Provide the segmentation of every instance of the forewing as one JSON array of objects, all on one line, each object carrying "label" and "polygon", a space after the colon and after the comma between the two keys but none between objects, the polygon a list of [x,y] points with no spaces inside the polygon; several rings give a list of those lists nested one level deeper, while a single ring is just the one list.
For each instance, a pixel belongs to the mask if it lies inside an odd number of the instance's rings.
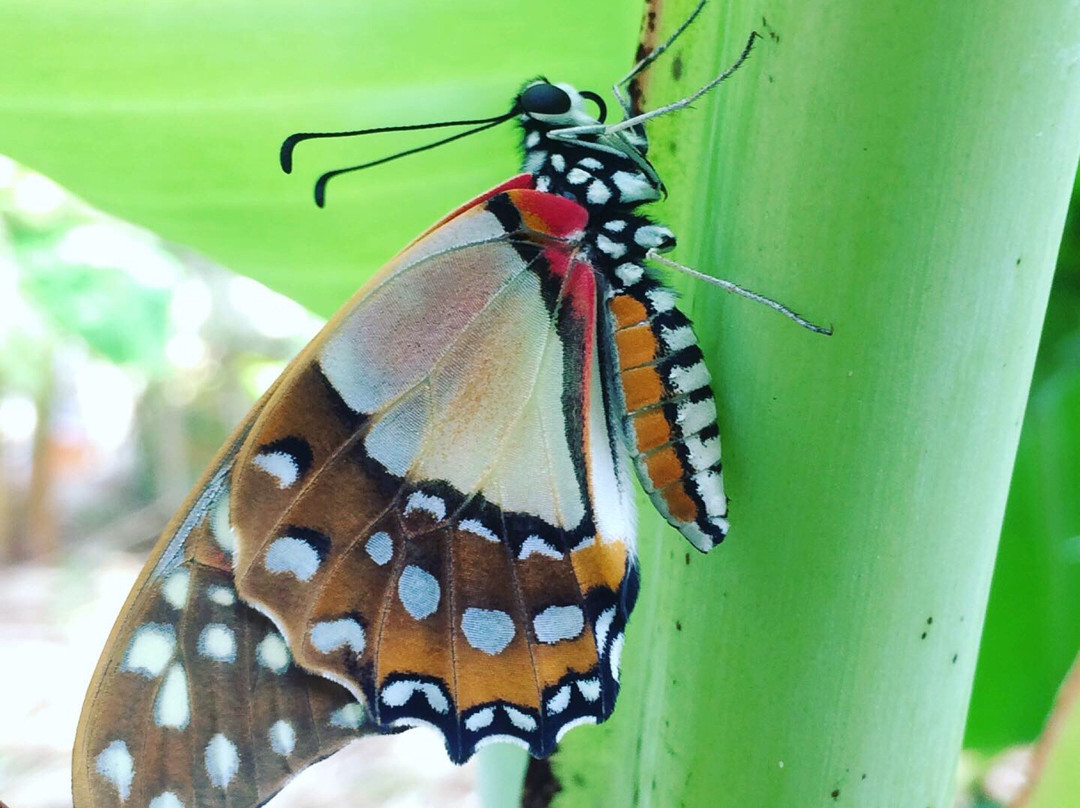
[{"label": "forewing", "polygon": [[374,729],[361,705],[344,688],[297,668],[282,637],[270,621],[237,599],[230,562],[234,543],[228,513],[229,473],[250,420],[231,441],[160,540],[114,629],[87,694],[74,748],[73,787],[76,806],[151,806],[155,808],[186,806],[251,806],[267,801],[293,774]]},{"label": "forewing", "polygon": [[585,222],[584,209],[569,200],[518,187],[483,199],[418,240],[341,312],[290,369],[246,440],[233,473],[233,525],[237,534],[236,580],[243,598],[268,614],[283,632],[299,664],[341,683],[367,702],[379,727],[431,724],[443,732],[451,758],[460,762],[493,737],[517,741],[538,756],[548,754],[567,725],[607,718],[614,704],[621,633],[637,585],[632,553],[634,522],[624,459],[609,427],[596,346],[597,278],[574,248]]}]

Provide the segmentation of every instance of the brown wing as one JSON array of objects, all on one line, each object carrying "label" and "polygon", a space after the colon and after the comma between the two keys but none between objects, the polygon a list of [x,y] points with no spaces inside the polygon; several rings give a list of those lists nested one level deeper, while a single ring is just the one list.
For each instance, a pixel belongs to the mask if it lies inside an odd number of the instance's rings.
[{"label": "brown wing", "polygon": [[228,514],[228,473],[257,409],[228,444],[159,541],[114,628],[91,683],[80,720],[73,755],[73,787],[75,806],[177,808],[181,806],[249,806],[264,803],[295,773],[374,729],[361,706],[344,688],[297,668],[284,640],[270,621],[237,599],[231,567],[232,534]]}]

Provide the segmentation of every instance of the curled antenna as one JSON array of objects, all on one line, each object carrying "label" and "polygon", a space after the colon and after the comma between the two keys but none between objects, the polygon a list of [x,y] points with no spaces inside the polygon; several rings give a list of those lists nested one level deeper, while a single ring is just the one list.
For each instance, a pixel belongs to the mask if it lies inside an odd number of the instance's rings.
[{"label": "curled antenna", "polygon": [[488,118],[386,127],[336,132],[316,132],[296,133],[284,139],[280,151],[280,163],[284,173],[291,173],[293,165],[293,153],[297,145],[305,140],[348,137],[384,133],[422,130],[458,126],[473,126],[473,128],[439,140],[358,165],[326,172],[317,179],[315,186],[315,201],[319,208],[325,207],[325,191],[327,183],[335,176],[375,166],[436,147],[469,136],[507,121],[518,113],[517,105],[498,116]]}]

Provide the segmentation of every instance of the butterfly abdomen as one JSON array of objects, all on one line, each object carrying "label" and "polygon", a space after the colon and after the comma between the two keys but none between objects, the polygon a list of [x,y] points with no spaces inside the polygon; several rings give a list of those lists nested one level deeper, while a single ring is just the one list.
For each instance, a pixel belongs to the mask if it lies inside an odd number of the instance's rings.
[{"label": "butterfly abdomen", "polygon": [[624,403],[623,426],[629,452],[634,459],[640,480],[656,508],[678,529],[700,550],[707,551],[724,538],[727,530],[727,506],[722,486],[719,436],[711,379],[689,320],[675,306],[675,293],[648,277],[633,290],[614,292],[607,305],[618,367],[616,372]]},{"label": "butterfly abdomen", "polygon": [[676,294],[644,269],[649,250],[671,250],[676,240],[670,230],[632,212],[597,211],[598,225],[590,226],[586,236],[593,262],[607,280],[607,376],[612,398],[620,407],[623,434],[640,481],[661,514],[702,552],[723,540],[727,530],[727,505],[722,485],[719,434],[710,374],[689,319],[676,307]]},{"label": "butterfly abdomen", "polygon": [[634,460],[640,480],[658,511],[701,551],[707,551],[724,539],[727,531],[727,505],[721,478],[720,446],[711,378],[689,319],[675,307],[675,294],[646,269],[651,251],[664,252],[674,248],[676,240],[671,230],[635,212],[638,205],[660,199],[663,189],[655,172],[644,158],[647,144],[641,132],[619,132],[616,141],[575,141],[553,137],[548,128],[525,116],[525,170],[533,174],[536,190],[573,199],[589,213],[581,248],[600,278],[607,311],[601,318],[603,351],[602,374],[614,420],[620,420],[627,449]]}]

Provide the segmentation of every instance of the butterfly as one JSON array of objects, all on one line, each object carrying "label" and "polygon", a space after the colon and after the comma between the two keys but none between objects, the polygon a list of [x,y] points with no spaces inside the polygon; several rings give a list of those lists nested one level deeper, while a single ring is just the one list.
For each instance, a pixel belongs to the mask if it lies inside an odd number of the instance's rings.
[{"label": "butterfly", "polygon": [[[461,206],[418,237],[345,304],[253,407],[160,538],[110,637],[87,695],[73,756],[76,806],[244,806],[264,803],[296,772],[361,735],[429,725],[441,733],[451,760],[461,763],[489,742],[513,742],[539,757],[549,755],[568,729],[610,717],[618,695],[624,630],[638,592],[632,469],[658,511],[703,553],[723,540],[729,528],[711,378],[690,322],[650,266],[676,245],[672,231],[636,211],[665,192],[647,154],[643,121],[686,104],[727,76],[749,55],[753,36],[734,66],[689,99],[637,117],[616,85],[625,120],[608,126],[600,96],[541,79],[524,86],[508,114],[480,121],[479,130],[512,117],[521,125],[525,153],[522,173]],[[328,180],[348,169],[325,173],[315,188],[322,205]],[[283,166],[298,142],[317,135],[299,134],[285,143]],[[637,65],[638,73],[672,40]]]}]

